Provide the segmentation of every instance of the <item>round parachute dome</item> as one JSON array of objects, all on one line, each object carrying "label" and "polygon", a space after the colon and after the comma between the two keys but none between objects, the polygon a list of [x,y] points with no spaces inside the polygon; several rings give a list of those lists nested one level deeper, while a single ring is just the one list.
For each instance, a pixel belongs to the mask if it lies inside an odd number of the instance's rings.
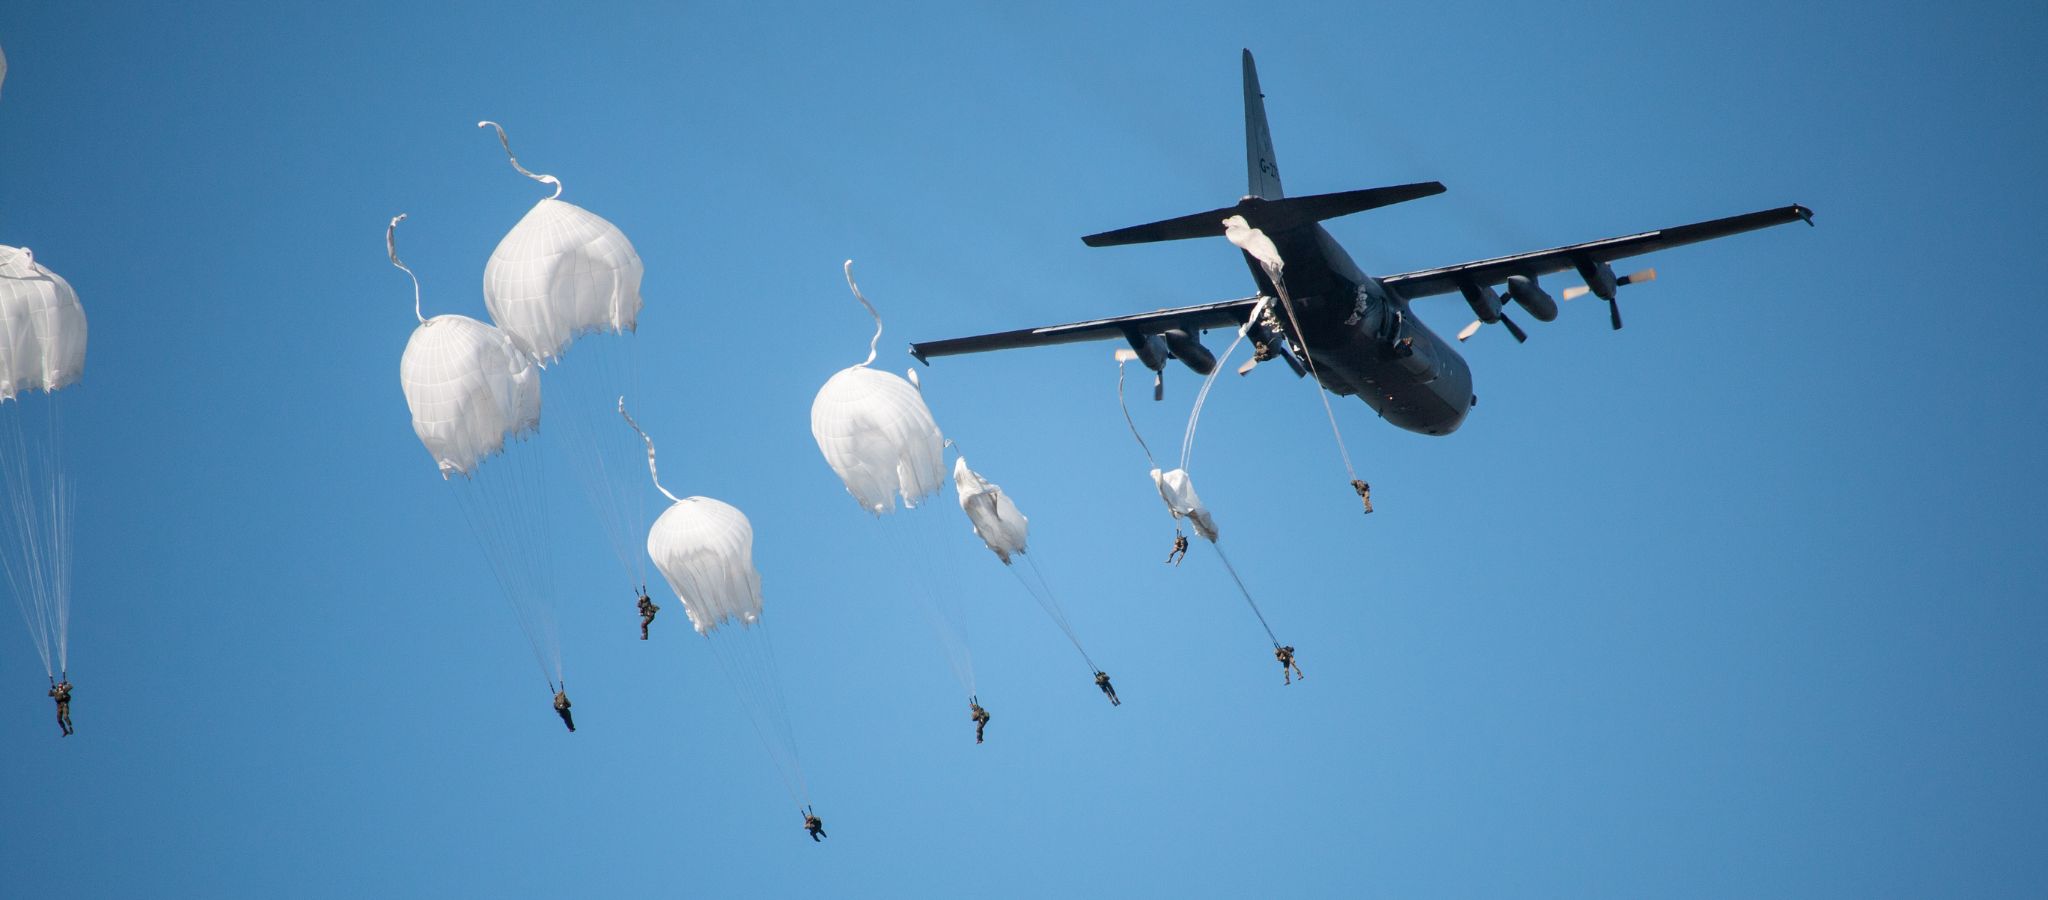
[{"label": "round parachute dome", "polygon": [[685,608],[696,631],[703,635],[730,621],[750,626],[759,620],[762,610],[761,578],[752,560],[753,532],[748,518],[737,508],[715,499],[693,496],[674,503],[658,518],[648,533],[647,548],[649,555]]},{"label": "round parachute dome", "polygon": [[818,392],[811,411],[811,429],[822,454],[857,502],[877,517],[893,510],[898,495],[908,509],[939,492],[944,480],[943,438],[917,388],[893,374],[856,366],[837,372]]},{"label": "round parachute dome", "polygon": [[588,332],[631,332],[642,307],[640,292],[644,265],[626,236],[612,223],[580,207],[552,198],[539,201],[505,236],[491,254],[484,273],[483,291],[490,316],[523,352],[544,364],[558,357],[575,337]]},{"label": "round parachute dome", "polygon": [[447,478],[451,473],[470,475],[483,459],[502,450],[506,440],[538,429],[540,412],[540,380],[531,360],[499,329],[462,315],[441,315],[425,321],[413,331],[402,357],[400,374],[415,432]]},{"label": "round parachute dome", "polygon": [[1193,488],[1190,476],[1184,469],[1175,469],[1164,473],[1155,468],[1150,473],[1160,494],[1176,519],[1185,518],[1191,522],[1199,535],[1214,543],[1218,537],[1218,529],[1211,515]]},{"label": "round parachute dome", "polygon": [[82,375],[87,343],[87,323],[76,293],[64,279],[35,261],[29,249],[0,246],[0,400],[12,399],[22,391],[54,391],[73,383]]},{"label": "round parachute dome", "polygon": [[963,456],[956,458],[953,476],[961,507],[966,513],[975,532],[989,549],[1005,564],[1011,563],[1011,556],[1025,552],[1028,534],[1028,520],[1002,490],[968,467]]}]

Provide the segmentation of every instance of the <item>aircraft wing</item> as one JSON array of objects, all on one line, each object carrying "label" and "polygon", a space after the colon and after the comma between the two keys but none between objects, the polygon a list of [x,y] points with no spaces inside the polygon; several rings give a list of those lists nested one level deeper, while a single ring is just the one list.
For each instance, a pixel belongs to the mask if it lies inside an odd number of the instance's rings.
[{"label": "aircraft wing", "polygon": [[1382,277],[1381,282],[1407,298],[1459,292],[1461,283],[1492,285],[1502,283],[1511,275],[1537,276],[1575,269],[1580,261],[1602,263],[1796,221],[1805,221],[1811,226],[1812,210],[1796,205],[1674,227],[1531,252]]},{"label": "aircraft wing", "polygon": [[1123,339],[1130,335],[1142,337],[1178,327],[1192,332],[1207,328],[1240,326],[1246,321],[1260,298],[1251,297],[1067,324],[911,344],[911,354],[921,362],[928,362],[929,357],[957,355],[1004,349],[1061,344],[1106,339]]}]

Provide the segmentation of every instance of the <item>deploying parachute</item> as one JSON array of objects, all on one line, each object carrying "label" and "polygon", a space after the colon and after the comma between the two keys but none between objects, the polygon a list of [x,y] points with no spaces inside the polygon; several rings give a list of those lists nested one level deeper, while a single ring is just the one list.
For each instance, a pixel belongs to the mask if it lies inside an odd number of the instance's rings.
[{"label": "deploying parachute", "polygon": [[563,674],[545,532],[544,486],[537,447],[509,448],[508,439],[523,438],[538,430],[541,402],[539,375],[531,360],[500,329],[461,315],[440,315],[428,320],[420,310],[419,281],[395,254],[395,227],[407,217],[400,214],[387,227],[387,250],[393,265],[407,273],[414,283],[417,325],[401,358],[400,377],[415,432],[452,488],[554,694]]},{"label": "deploying parachute", "polygon": [[[636,390],[637,357],[633,337],[643,304],[640,292],[644,266],[628,238],[612,223],[578,206],[559,200],[563,183],[554,176],[529,172],[512,153],[503,127],[486,120],[477,126],[495,129],[512,167],[527,177],[555,187],[555,195],[539,200],[503,237],[490,256],[483,275],[484,302],[494,322],[524,354],[549,371],[551,432],[564,443],[564,454],[605,534],[626,580],[645,586],[647,559],[640,549],[638,529],[645,520],[645,495],[630,474],[639,448],[608,419],[614,398]],[[569,355],[572,343],[581,349]]]},{"label": "deploying parachute", "polygon": [[743,512],[719,500],[698,496],[678,498],[659,482],[654,442],[631,417],[621,396],[616,409],[645,445],[649,475],[656,489],[672,503],[649,529],[645,550],[683,605],[696,631],[706,637],[797,806],[806,807],[810,801],[769,636],[762,621],[763,601],[761,579],[752,559],[753,530]]},{"label": "deploying parachute", "polygon": [[[896,541],[899,564],[910,571],[920,590],[919,595],[947,653],[957,679],[969,697],[976,695],[971,655],[960,633],[959,615],[940,611],[941,595],[953,602],[950,593],[943,595],[932,586],[928,550],[919,551],[901,531],[913,524],[930,529],[931,513],[896,516],[898,499],[906,512],[915,510],[937,494],[945,483],[944,440],[918,388],[896,375],[871,369],[882,328],[881,317],[854,282],[849,259],[844,272],[851,291],[877,323],[867,360],[835,373],[817,393],[811,411],[811,429],[818,448],[854,500],[876,518],[917,521],[883,528]],[[937,535],[920,535],[914,542],[928,549],[939,546]]]},{"label": "deploying parachute", "polygon": [[[960,505],[968,517],[974,532],[1013,574],[1045,612],[1070,640],[1092,672],[1100,672],[1081,643],[1056,596],[1033,557],[1027,553],[1029,521],[1003,490],[969,467],[962,455],[955,458],[953,478]],[[1023,567],[1015,565],[1016,558],[1023,558]]]},{"label": "deploying parachute", "polygon": [[[1185,433],[1179,467],[1162,472],[1131,417],[1124,395],[1124,364],[1138,357],[1130,350],[1120,350],[1116,353],[1119,369],[1117,392],[1119,404],[1134,437],[1144,450],[1151,467],[1149,473],[1156,489],[1176,523],[1174,549],[1167,559],[1172,562],[1185,554],[1187,543],[1178,523],[1186,520],[1201,537],[1209,542],[1277,651],[1282,646],[1244,583],[1223,551],[1219,542],[1220,532],[1212,513],[1196,492],[1188,470],[1198,418],[1214,381],[1214,375],[1238,344],[1234,341],[1218,360],[1218,364],[1197,395]],[[1241,341],[1249,326],[1238,333]],[[1257,321],[1256,312],[1250,321]]]},{"label": "deploying parachute", "polygon": [[0,481],[4,481],[6,511],[0,514],[0,533],[5,533],[0,562],[52,685],[67,672],[74,498],[63,451],[61,390],[82,376],[87,342],[87,323],[76,293],[63,278],[36,262],[29,249],[0,246]]}]

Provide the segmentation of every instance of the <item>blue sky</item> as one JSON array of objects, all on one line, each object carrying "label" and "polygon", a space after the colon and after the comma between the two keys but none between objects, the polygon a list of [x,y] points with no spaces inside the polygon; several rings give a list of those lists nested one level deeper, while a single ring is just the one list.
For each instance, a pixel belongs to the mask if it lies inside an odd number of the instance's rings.
[{"label": "blue sky", "polygon": [[[1022,5],[202,4],[146,10],[19,3],[0,16],[0,243],[28,246],[79,290],[93,327],[87,375],[65,398],[80,499],[71,654],[79,735],[59,741],[28,640],[0,641],[0,893],[22,896],[1132,896],[2035,896],[2044,871],[2042,427],[2031,283],[2044,236],[2039,5],[1845,7],[1747,3],[1373,6],[1353,4]],[[1493,329],[1466,346],[1481,403],[1457,435],[1430,439],[1382,426],[1355,400],[1335,408],[1380,512],[1360,518],[1313,391],[1273,367],[1220,381],[1204,415],[1195,473],[1238,566],[1310,678],[1283,688],[1258,627],[1213,558],[1160,567],[1172,532],[1116,407],[1106,344],[941,361],[921,374],[938,421],[1032,518],[1034,553],[1126,704],[1104,705],[1059,633],[971,536],[933,540],[922,561],[962,590],[990,741],[975,747],[963,703],[888,547],[818,457],[806,418],[816,387],[863,356],[870,327],[838,273],[847,257],[887,319],[882,362],[900,370],[903,343],[1246,295],[1244,263],[1222,240],[1090,251],[1078,235],[1228,204],[1244,191],[1238,53],[1256,52],[1287,188],[1299,194],[1440,179],[1450,192],[1330,226],[1368,272],[1395,272],[1801,202],[1820,226],[1782,228],[1653,256],[1660,280],[1625,293],[1626,331],[1579,303],[1519,347]],[[806,841],[732,690],[673,602],[644,645],[604,537],[563,475],[550,508],[565,652],[580,732],[563,735],[476,544],[409,427],[395,369],[413,323],[407,282],[383,258],[384,221],[406,211],[400,249],[424,282],[427,311],[484,315],[477,283],[490,248],[543,191],[513,173],[478,118],[506,123],[522,160],[630,235],[646,262],[636,416],[662,442],[665,483],[747,511],[804,770],[831,840]],[[1155,446],[1178,434],[1198,379],[1170,370],[1167,402],[1132,409]],[[1469,319],[1450,296],[1416,306],[1441,333]]]}]

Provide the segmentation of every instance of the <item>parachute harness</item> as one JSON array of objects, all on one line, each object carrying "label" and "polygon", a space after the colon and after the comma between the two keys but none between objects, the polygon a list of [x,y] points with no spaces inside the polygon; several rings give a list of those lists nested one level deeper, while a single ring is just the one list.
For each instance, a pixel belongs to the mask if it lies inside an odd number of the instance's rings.
[{"label": "parachute harness", "polygon": [[489,127],[495,129],[511,164],[522,175],[541,183],[554,185],[556,191],[547,199],[557,199],[563,191],[563,183],[551,174],[536,174],[523,167],[512,153],[509,146],[509,140],[503,128],[497,123],[487,120],[478,122],[478,128]]},{"label": "parachute harness", "polygon": [[[1282,646],[1247,588],[1217,541],[1211,538],[1211,545],[1224,566],[1276,649]],[[1125,365],[1133,356],[1120,352],[1117,356],[1119,367],[1118,388],[1117,392],[1120,406],[1135,438],[1145,452],[1154,469],[1158,467],[1129,413],[1123,390]],[[1187,541],[1186,535],[1178,523],[1180,517],[1176,511],[1176,519],[1174,553],[1184,557]],[[1225,357],[1219,358],[1216,372],[1221,370],[1223,360],[1227,358],[1230,351],[1226,351]],[[1192,441],[1193,426],[1191,422],[1186,441]],[[1187,459],[1187,445],[1184,441],[1183,462]],[[1174,561],[1174,555],[1169,555],[1169,561]],[[1238,346],[1234,341],[1231,350]],[[1241,339],[1245,331],[1240,331]],[[1206,394],[1206,384],[1203,393]]]}]

